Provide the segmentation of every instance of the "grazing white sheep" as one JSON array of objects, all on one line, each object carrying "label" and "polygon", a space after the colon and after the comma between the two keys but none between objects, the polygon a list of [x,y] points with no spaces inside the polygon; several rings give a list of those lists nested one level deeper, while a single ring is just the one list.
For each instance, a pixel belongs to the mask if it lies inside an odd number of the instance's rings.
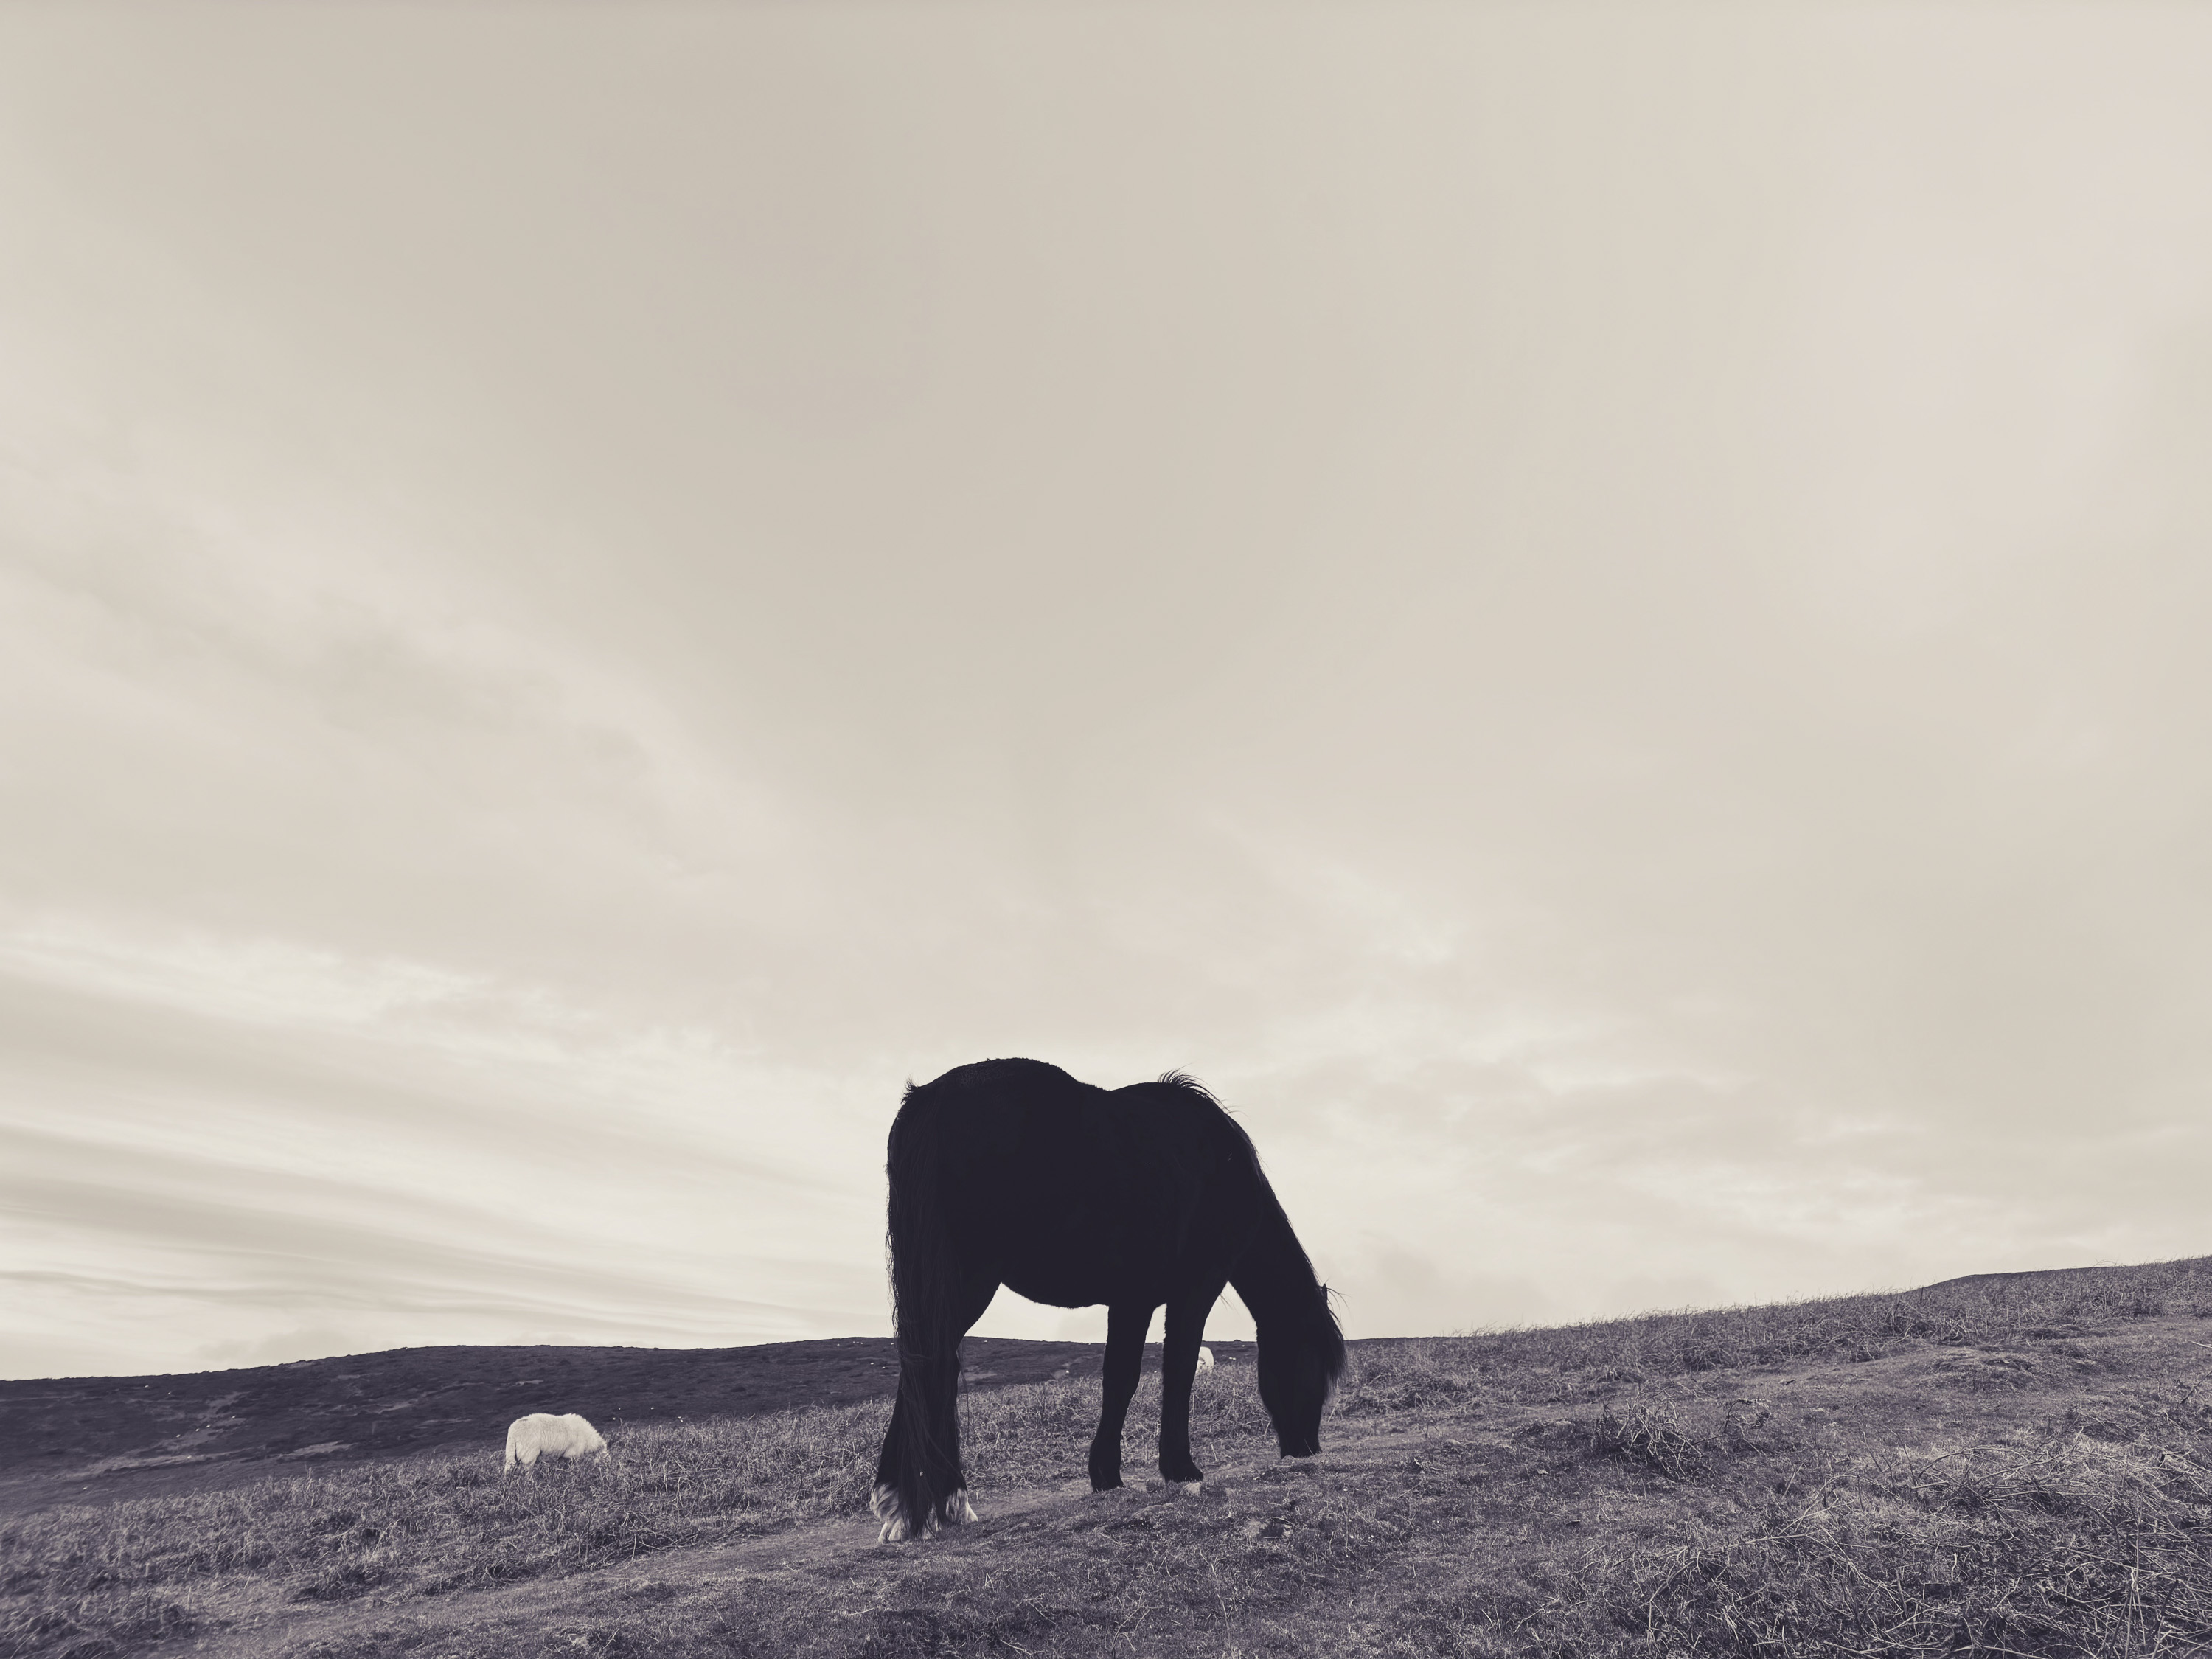
[{"label": "grazing white sheep", "polygon": [[1196,1375],[1204,1376],[1214,1370],[1215,1361],[1210,1347],[1202,1346],[1199,1352],[1196,1368]]},{"label": "grazing white sheep", "polygon": [[507,1434],[503,1472],[513,1469],[519,1461],[525,1468],[527,1478],[534,1478],[535,1465],[539,1456],[562,1456],[572,1462],[591,1455],[605,1460],[609,1455],[605,1440],[581,1414],[560,1415],[535,1412],[514,1421]]}]

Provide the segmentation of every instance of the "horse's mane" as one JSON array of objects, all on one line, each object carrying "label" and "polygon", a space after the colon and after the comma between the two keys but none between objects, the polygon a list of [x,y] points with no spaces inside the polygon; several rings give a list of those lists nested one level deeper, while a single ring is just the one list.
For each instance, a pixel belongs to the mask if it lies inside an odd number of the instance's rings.
[{"label": "horse's mane", "polygon": [[1238,1123],[1228,1108],[1197,1078],[1178,1068],[1163,1073],[1156,1081],[1156,1085],[1176,1088],[1216,1109],[1238,1142],[1253,1171],[1272,1201],[1273,1196],[1256,1146],[1242,1124]]},{"label": "horse's mane", "polygon": [[1174,1087],[1194,1094],[1205,1102],[1224,1110],[1227,1109],[1204,1084],[1195,1077],[1177,1067],[1163,1073],[1155,1080],[1160,1085]]},{"label": "horse's mane", "polygon": [[1309,1285],[1317,1292],[1317,1313],[1304,1328],[1305,1337],[1323,1370],[1322,1399],[1333,1394],[1347,1364],[1347,1352],[1340,1320],[1331,1303],[1338,1295],[1319,1279],[1307,1252],[1296,1235],[1266,1176],[1256,1146],[1244,1128],[1199,1079],[1177,1068],[1160,1075],[1156,1084],[1182,1091],[1214,1107],[1239,1143],[1279,1231],[1277,1240],[1284,1272],[1291,1285]]},{"label": "horse's mane", "polygon": [[1266,1176],[1257,1147],[1248,1132],[1229,1115],[1228,1110],[1201,1081],[1179,1068],[1163,1073],[1156,1081],[1158,1085],[1175,1088],[1192,1095],[1219,1110],[1241,1146],[1269,1206],[1281,1224],[1283,1243],[1288,1255],[1320,1291],[1322,1309],[1331,1327],[1338,1328],[1334,1353],[1328,1363],[1332,1384],[1344,1366],[1341,1331],[1328,1302],[1334,1293],[1321,1282],[1301,1242],[1297,1239]]}]

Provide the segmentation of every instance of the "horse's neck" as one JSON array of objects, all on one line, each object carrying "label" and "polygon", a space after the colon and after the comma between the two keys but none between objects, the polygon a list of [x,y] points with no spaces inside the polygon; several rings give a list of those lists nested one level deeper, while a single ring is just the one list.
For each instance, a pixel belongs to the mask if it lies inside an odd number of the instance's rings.
[{"label": "horse's neck", "polygon": [[1247,1249],[1232,1279],[1240,1297],[1258,1324],[1303,1318],[1322,1292],[1305,1253],[1278,1206]]}]

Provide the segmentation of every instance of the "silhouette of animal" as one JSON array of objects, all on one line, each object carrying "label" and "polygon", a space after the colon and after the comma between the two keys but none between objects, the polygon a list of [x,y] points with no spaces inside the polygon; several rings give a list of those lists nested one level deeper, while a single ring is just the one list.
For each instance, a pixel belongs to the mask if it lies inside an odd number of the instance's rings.
[{"label": "silhouette of animal", "polygon": [[907,1091],[889,1136],[889,1245],[900,1376],[872,1497],[883,1542],[923,1536],[973,1517],[960,1455],[957,1402],[960,1340],[1003,1285],[1031,1301],[1067,1308],[1105,1304],[1109,1311],[1101,1416],[1088,1455],[1094,1492],[1121,1486],[1121,1436],[1153,1311],[1166,1304],[1158,1468],[1170,1482],[1200,1481],[1188,1443],[1189,1402],[1206,1316],[1224,1286],[1233,1285],[1257,1325],[1257,1385],[1283,1455],[1304,1457],[1319,1449],[1320,1418],[1346,1362],[1341,1328],[1245,1133],[1200,1083],[1179,1073],[1109,1091],[1034,1060],[1000,1059],[963,1066]]},{"label": "silhouette of animal", "polygon": [[536,1463],[540,1457],[563,1457],[572,1462],[589,1455],[605,1460],[609,1455],[605,1440],[582,1415],[573,1413],[560,1415],[535,1412],[514,1420],[507,1432],[503,1472],[512,1470],[519,1462],[524,1466],[526,1478],[534,1479]]},{"label": "silhouette of animal", "polygon": [[1197,1376],[1204,1376],[1212,1371],[1216,1364],[1210,1347],[1201,1346],[1198,1352],[1195,1368]]}]

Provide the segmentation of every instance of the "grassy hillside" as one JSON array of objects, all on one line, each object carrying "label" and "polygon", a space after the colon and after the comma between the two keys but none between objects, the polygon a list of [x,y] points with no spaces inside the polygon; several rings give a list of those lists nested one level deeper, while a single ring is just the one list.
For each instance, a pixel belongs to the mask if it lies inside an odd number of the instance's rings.
[{"label": "grassy hillside", "polygon": [[[459,1452],[502,1445],[507,1424],[526,1411],[580,1412],[611,1433],[635,1425],[704,1419],[884,1399],[894,1386],[897,1361],[889,1338],[853,1338],[697,1350],[576,1346],[432,1346],[198,1374],[0,1382],[0,1516],[17,1515],[52,1504],[192,1494],[337,1464],[378,1462],[430,1449]],[[1101,1345],[977,1339],[969,1344],[966,1382],[984,1389],[1097,1372]]]},{"label": "grassy hillside", "polygon": [[[881,1401],[629,1430],[611,1464],[503,1481],[488,1455],[425,1455],[188,1498],[46,1510],[0,1528],[0,1652],[80,1658],[155,1650],[314,1656],[1151,1654],[1630,1655],[2184,1654],[2212,1650],[2212,1261],[1960,1281],[1914,1292],[1419,1341],[1362,1343],[1318,1459],[1275,1460],[1244,1361],[1225,1364],[1199,1395],[1193,1442],[1210,1476],[1200,1493],[1087,1494],[1079,1478],[1097,1384],[1054,1380],[971,1394],[963,1412],[981,1523],[927,1544],[875,1547],[862,1500],[885,1412]],[[1156,1384],[1131,1414],[1130,1468],[1149,1469]]]}]

